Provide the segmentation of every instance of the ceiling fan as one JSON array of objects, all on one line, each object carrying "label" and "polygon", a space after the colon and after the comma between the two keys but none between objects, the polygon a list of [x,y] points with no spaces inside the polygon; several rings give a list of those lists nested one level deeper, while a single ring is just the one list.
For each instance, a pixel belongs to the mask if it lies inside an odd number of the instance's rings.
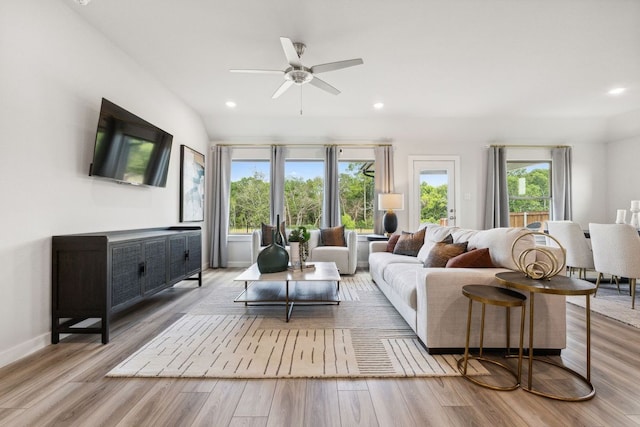
[{"label": "ceiling fan", "polygon": [[244,73],[281,74],[285,81],[276,89],[271,98],[276,99],[294,84],[301,85],[308,83],[316,87],[335,95],[340,94],[339,90],[317,77],[316,74],[332,71],[363,64],[363,60],[360,58],[315,65],[311,67],[305,67],[301,61],[301,57],[305,50],[306,46],[300,42],[293,42],[288,38],[284,37],[280,37],[281,42],[289,67],[284,70],[242,69],[231,69],[230,72]]}]

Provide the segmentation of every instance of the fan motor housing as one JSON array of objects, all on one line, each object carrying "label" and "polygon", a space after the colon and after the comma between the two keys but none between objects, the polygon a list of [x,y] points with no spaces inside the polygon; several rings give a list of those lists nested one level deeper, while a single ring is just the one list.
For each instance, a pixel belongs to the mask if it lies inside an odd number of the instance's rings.
[{"label": "fan motor housing", "polygon": [[296,84],[301,85],[308,82],[313,79],[313,75],[308,67],[290,67],[285,70],[285,76],[284,74],[285,79],[292,81]]}]

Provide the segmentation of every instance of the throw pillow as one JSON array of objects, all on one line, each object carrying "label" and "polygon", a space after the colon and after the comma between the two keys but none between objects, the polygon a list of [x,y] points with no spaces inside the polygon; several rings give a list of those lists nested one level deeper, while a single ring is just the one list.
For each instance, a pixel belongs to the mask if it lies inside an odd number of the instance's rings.
[{"label": "throw pillow", "polygon": [[445,267],[450,268],[494,268],[495,266],[492,262],[488,247],[481,249],[474,249],[454,257],[448,260]]},{"label": "throw pillow", "polygon": [[[267,246],[271,245],[273,236],[273,232],[275,227],[271,225],[262,223],[261,226],[261,246]],[[283,242],[285,246],[288,244],[286,236],[285,223],[286,222],[282,221],[280,229],[283,237],[284,242]]]},{"label": "throw pillow", "polygon": [[449,259],[457,256],[465,252],[467,248],[467,242],[459,243],[452,243],[438,242],[433,247],[424,263],[424,268],[433,267],[445,267]]},{"label": "throw pillow", "polygon": [[414,233],[406,232],[403,231],[398,240],[393,250],[394,255],[395,254],[413,256],[415,257],[424,243],[425,230],[424,228]]},{"label": "throw pillow", "polygon": [[400,236],[399,234],[394,234],[392,235],[391,235],[388,241],[386,249],[386,252],[391,252],[392,254],[397,243]]},{"label": "throw pillow", "polygon": [[[435,244],[435,243],[443,241],[447,236],[453,233],[456,229],[456,227],[443,226],[435,225],[429,225],[426,229],[424,243],[417,255],[417,259],[421,262],[424,263],[430,251]],[[457,242],[460,240],[454,240]]]},{"label": "throw pillow", "polygon": [[323,246],[346,246],[346,243],[344,233],[344,225],[339,226],[323,229],[320,230],[320,241]]}]

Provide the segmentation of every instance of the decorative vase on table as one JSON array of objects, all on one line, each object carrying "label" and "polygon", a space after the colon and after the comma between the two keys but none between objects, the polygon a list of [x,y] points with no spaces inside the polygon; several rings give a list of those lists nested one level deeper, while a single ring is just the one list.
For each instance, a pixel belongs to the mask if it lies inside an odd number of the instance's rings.
[{"label": "decorative vase on table", "polygon": [[276,231],[274,228],[272,236],[273,237],[272,242],[268,247],[261,251],[257,258],[257,265],[260,273],[273,273],[287,270],[289,261],[289,256],[284,247],[276,243]]}]

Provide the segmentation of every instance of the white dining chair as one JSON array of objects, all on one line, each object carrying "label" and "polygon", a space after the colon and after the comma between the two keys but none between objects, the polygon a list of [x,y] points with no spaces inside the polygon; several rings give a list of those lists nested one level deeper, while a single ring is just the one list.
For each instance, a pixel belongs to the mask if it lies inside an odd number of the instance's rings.
[{"label": "white dining chair", "polygon": [[[570,221],[547,221],[547,228],[550,235],[557,239],[566,251],[566,264],[569,269],[569,275],[572,275],[574,269],[578,269],[578,278],[586,279],[586,271],[595,269],[592,250],[582,228],[578,223]],[[553,240],[549,239],[552,245],[554,244]]]},{"label": "white dining chair", "polygon": [[635,297],[636,279],[640,277],[640,236],[635,228],[627,224],[600,224],[590,223],[589,228],[595,268],[598,273],[596,284],[596,293],[603,273],[629,278],[629,283],[632,302],[632,309],[635,308]]}]

